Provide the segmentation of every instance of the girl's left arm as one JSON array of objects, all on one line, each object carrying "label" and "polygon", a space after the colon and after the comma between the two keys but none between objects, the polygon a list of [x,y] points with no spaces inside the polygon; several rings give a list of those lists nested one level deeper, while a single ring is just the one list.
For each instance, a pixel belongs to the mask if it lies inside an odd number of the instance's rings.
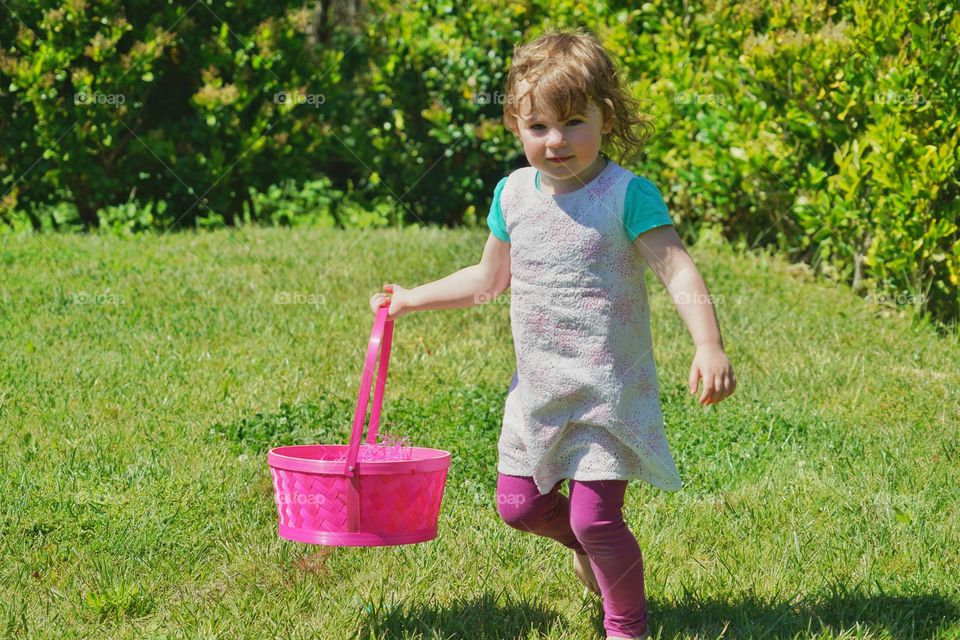
[{"label": "girl's left arm", "polygon": [[703,378],[703,389],[698,401],[703,405],[715,404],[732,394],[737,386],[733,369],[724,351],[722,338],[714,306],[706,286],[692,259],[687,252],[673,226],[660,226],[638,235],[633,243],[669,293],[696,346],[696,353],[691,366],[688,385],[691,394],[696,393],[699,380]]}]

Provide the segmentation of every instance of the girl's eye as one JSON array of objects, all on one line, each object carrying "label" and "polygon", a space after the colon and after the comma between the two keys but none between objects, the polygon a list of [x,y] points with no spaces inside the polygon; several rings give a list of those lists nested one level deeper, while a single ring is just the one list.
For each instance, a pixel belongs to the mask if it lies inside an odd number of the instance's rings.
[{"label": "girl's eye", "polygon": [[568,125],[573,126],[575,126],[583,123],[585,121],[582,119],[578,118],[574,118],[568,122]]},{"label": "girl's eye", "polygon": [[532,130],[539,131],[545,129],[545,125],[541,124],[534,124],[530,126],[531,131]]}]

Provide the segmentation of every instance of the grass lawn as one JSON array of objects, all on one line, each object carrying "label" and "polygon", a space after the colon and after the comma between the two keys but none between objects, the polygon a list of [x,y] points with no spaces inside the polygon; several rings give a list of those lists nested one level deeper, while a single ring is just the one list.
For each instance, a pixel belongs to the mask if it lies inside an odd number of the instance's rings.
[{"label": "grass lawn", "polygon": [[[352,231],[249,229],[126,239],[94,236],[0,238],[0,387],[2,534],[0,565],[0,633],[7,637],[400,638],[602,638],[600,600],[582,597],[565,547],[506,527],[495,510],[496,444],[514,357],[506,299],[470,309],[414,313],[397,320],[384,408],[384,429],[453,453],[436,541],[384,548],[329,548],[280,540],[265,451],[275,443],[346,443],[372,320],[367,297],[391,280],[409,288],[478,261],[486,232],[426,230]],[[684,391],[693,345],[662,287],[650,277],[655,349],[669,441],[686,487],[672,495],[635,481],[624,511],[644,553],[653,638],[960,638],[960,344],[947,338],[767,256],[743,255],[717,245],[691,249],[711,289],[740,386],[734,396],[715,408],[703,409]]]}]

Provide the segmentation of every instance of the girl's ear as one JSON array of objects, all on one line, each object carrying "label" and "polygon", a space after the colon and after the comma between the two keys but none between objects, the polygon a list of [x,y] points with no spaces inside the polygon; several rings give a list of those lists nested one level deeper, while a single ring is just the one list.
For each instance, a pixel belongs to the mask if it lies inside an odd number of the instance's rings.
[{"label": "girl's ear", "polygon": [[604,119],[602,131],[603,134],[607,134],[611,132],[615,123],[615,112],[613,102],[608,98],[604,98],[605,108],[603,109],[604,115]]}]

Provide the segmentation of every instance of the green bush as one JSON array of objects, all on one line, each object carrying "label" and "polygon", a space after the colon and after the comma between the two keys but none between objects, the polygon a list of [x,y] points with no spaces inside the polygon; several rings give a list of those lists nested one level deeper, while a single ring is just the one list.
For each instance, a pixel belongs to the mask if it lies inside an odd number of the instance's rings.
[{"label": "green bush", "polygon": [[[633,169],[657,181],[688,240],[713,226],[744,247],[772,246],[865,293],[907,303],[947,320],[960,317],[960,184],[958,168],[960,17],[947,2],[898,3],[891,0],[804,0],[788,3],[655,1],[643,3],[521,2],[459,3],[434,0],[407,6],[384,2],[189,4],[99,1],[58,4],[30,0],[3,5],[12,17],[0,22],[0,166],[3,177],[0,218],[10,226],[57,230],[106,224],[122,228],[229,225],[244,220],[274,224],[384,225],[417,223],[482,225],[495,180],[524,161],[519,145],[500,123],[503,84],[514,44],[551,25],[592,27],[613,52],[638,96],[657,119],[658,131]],[[124,209],[130,201],[152,206],[146,216]]]},{"label": "green bush", "polygon": [[330,181],[324,178],[305,182],[300,188],[292,179],[282,186],[272,185],[264,194],[251,189],[244,216],[247,221],[264,221],[276,226],[285,226],[308,225],[322,227],[335,227],[334,209],[343,194],[332,188]]},{"label": "green bush", "polygon": [[[95,1],[76,0],[67,3],[11,2],[0,25],[0,106],[4,113],[0,139],[4,199],[0,209],[19,209],[34,217],[35,228],[43,225],[35,213],[65,193],[76,207],[79,223],[89,228],[100,224],[98,210],[130,201],[134,191],[139,202],[166,202],[165,210],[155,207],[152,224],[159,227],[203,225],[204,220],[232,224],[249,198],[249,188],[263,190],[285,179],[309,180],[317,173],[318,163],[338,143],[320,132],[326,119],[316,97],[303,89],[316,79],[317,69],[334,68],[349,43],[347,31],[312,22],[312,14],[304,6],[272,1],[233,5]],[[337,94],[340,74],[333,72],[324,77],[325,99]]]},{"label": "green bush", "polygon": [[960,202],[958,198],[958,116],[960,68],[954,54],[960,41],[960,18],[947,3],[897,3],[887,2],[805,2],[777,4],[741,3],[654,17],[666,4],[635,12],[636,20],[653,26],[650,42],[633,61],[633,76],[641,77],[640,92],[653,98],[663,133],[648,149],[649,169],[670,194],[671,203],[692,235],[705,223],[721,223],[727,236],[750,246],[773,244],[794,258],[809,261],[827,275],[850,283],[858,290],[894,299],[954,320],[960,315]]}]

